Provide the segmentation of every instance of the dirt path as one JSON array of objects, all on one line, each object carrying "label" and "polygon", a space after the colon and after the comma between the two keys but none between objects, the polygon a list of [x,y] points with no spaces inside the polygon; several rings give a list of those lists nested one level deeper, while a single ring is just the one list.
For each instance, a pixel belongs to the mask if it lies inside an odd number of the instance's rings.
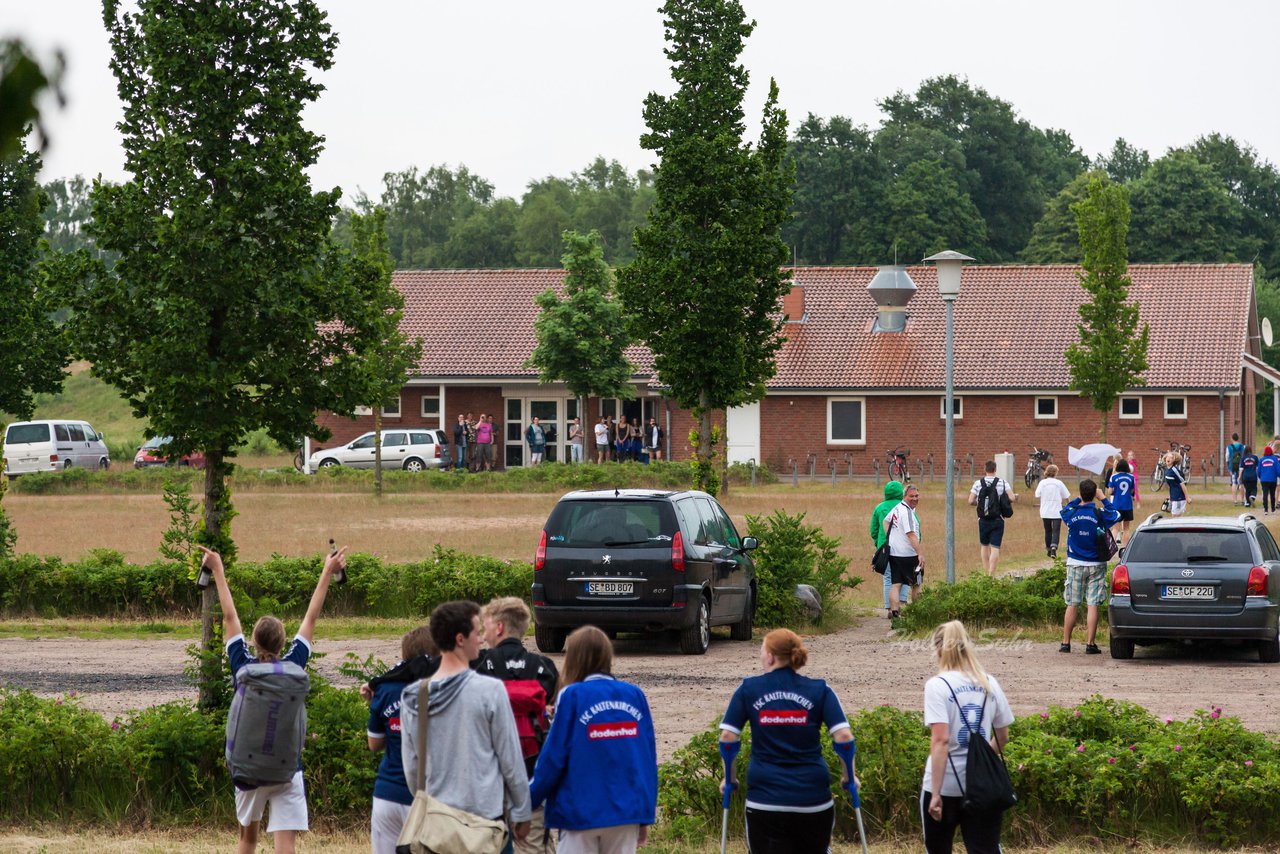
[{"label": "dirt path", "polygon": [[[1194,709],[1218,705],[1252,729],[1280,733],[1280,723],[1268,690],[1280,668],[1258,664],[1253,651],[1220,649],[1203,652],[1172,647],[1139,648],[1133,661],[1115,661],[1106,655],[1085,657],[1082,642],[1072,655],[1058,654],[1056,642],[1004,641],[986,646],[979,652],[984,665],[1002,681],[1016,714],[1033,714],[1052,704],[1068,705],[1094,694],[1136,702],[1160,717],[1186,718]],[[85,706],[111,717],[139,708],[193,695],[182,674],[187,642],[59,639],[0,639],[0,683],[51,695],[76,691]],[[639,684],[646,692],[655,718],[659,756],[663,760],[720,714],[741,678],[758,671],[758,646],[717,638],[704,657],[682,656],[668,645],[646,639],[624,638],[617,642],[616,674]],[[848,711],[888,704],[914,709],[922,704],[923,683],[933,672],[929,651],[923,643],[893,641],[882,618],[868,616],[852,629],[808,640],[812,652],[806,674],[830,681]],[[337,685],[348,683],[335,672],[347,652],[391,659],[396,645],[386,640],[320,640],[316,648],[328,654],[318,666]]]}]

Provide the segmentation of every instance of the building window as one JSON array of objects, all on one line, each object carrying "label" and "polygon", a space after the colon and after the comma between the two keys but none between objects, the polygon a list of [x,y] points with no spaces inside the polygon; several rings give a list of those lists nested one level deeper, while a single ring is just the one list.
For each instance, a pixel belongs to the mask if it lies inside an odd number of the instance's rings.
[{"label": "building window", "polygon": [[443,427],[441,420],[440,398],[437,396],[424,396],[421,399],[421,415],[427,426]]},{"label": "building window", "polygon": [[1058,419],[1058,412],[1057,397],[1036,397],[1034,405],[1034,417],[1037,419]]},{"label": "building window", "polygon": [[1137,396],[1119,398],[1119,418],[1122,420],[1134,420],[1142,418],[1142,398]]},{"label": "building window", "polygon": [[394,401],[383,405],[382,410],[382,417],[400,418],[401,414],[401,403],[400,396],[397,395]]},{"label": "building window", "polygon": [[1176,419],[1185,420],[1187,417],[1187,399],[1184,397],[1165,397],[1165,412],[1164,417],[1167,419]]},{"label": "building window", "polygon": [[865,401],[861,398],[828,398],[827,439],[828,444],[865,445]]},{"label": "building window", "polygon": [[373,412],[372,408],[367,406],[357,406],[354,410],[354,415],[359,416],[371,416]]},{"label": "building window", "polygon": [[[955,420],[963,420],[963,397],[953,395],[952,400],[954,416]],[[942,396],[939,402],[940,410],[940,418],[946,419],[946,397]]]}]

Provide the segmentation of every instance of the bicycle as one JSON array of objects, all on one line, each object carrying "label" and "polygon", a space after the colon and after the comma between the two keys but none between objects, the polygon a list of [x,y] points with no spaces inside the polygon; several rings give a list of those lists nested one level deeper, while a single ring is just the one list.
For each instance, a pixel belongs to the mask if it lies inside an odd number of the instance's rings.
[{"label": "bicycle", "polygon": [[1027,488],[1031,488],[1035,482],[1043,476],[1043,468],[1052,463],[1052,452],[1031,445],[1033,451],[1028,460],[1027,470],[1024,475],[1024,481]]},{"label": "bicycle", "polygon": [[1184,445],[1176,441],[1171,441],[1169,449],[1152,448],[1157,454],[1157,461],[1152,477],[1152,486],[1157,492],[1165,486],[1165,476],[1168,470],[1164,463],[1164,455],[1169,452],[1178,453],[1180,461],[1177,466],[1185,481],[1188,475],[1190,461],[1189,457],[1190,445]]},{"label": "bicycle", "polygon": [[909,483],[911,479],[908,460],[911,448],[900,447],[886,451],[886,461],[888,465],[889,479],[898,480],[904,484]]}]

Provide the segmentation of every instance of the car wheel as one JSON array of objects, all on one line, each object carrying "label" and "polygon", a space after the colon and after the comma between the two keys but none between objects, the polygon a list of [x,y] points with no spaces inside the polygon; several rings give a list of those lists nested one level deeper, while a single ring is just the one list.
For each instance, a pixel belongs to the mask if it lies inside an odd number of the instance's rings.
[{"label": "car wheel", "polygon": [[71,460],[65,460],[62,466],[63,470],[68,470],[72,468],[73,464]]},{"label": "car wheel", "polygon": [[749,591],[745,601],[745,609],[742,619],[731,626],[730,636],[733,641],[751,641],[754,624],[754,604],[752,595]]},{"label": "car wheel", "polygon": [[706,652],[710,644],[710,633],[709,608],[706,597],[699,597],[698,612],[696,622],[692,625],[682,630],[680,634],[680,649],[683,654],[700,655]]},{"label": "car wheel", "polygon": [[554,628],[535,623],[535,640],[540,653],[563,653],[567,631],[563,628]]},{"label": "car wheel", "polygon": [[341,464],[337,460],[330,458],[326,458],[319,463],[319,468],[324,469],[337,467]]},{"label": "car wheel", "polygon": [[1268,640],[1260,641],[1258,645],[1258,653],[1259,661],[1265,663],[1275,663],[1280,662],[1280,631],[1278,631],[1276,636]]},{"label": "car wheel", "polygon": [[1133,659],[1135,645],[1133,639],[1118,638],[1112,637],[1109,642],[1110,654],[1113,659],[1122,660]]},{"label": "car wheel", "polygon": [[108,470],[110,465],[109,459],[104,457],[105,458],[100,458],[98,465],[99,470],[104,471]]},{"label": "car wheel", "polygon": [[410,458],[405,461],[403,468],[404,470],[410,472],[419,473],[425,470],[425,464],[419,458]]}]

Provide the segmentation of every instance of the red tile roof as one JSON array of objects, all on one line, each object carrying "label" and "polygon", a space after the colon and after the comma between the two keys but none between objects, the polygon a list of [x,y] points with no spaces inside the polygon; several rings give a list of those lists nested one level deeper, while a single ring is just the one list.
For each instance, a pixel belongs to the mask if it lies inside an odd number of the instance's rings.
[{"label": "red tile roof", "polygon": [[[807,323],[787,325],[787,336],[770,389],[941,389],[944,384],[945,316],[933,266],[908,268],[918,290],[909,304],[907,329],[899,334],[871,333],[876,311],[866,289],[877,268],[805,267],[795,269],[795,284],[804,285]],[[964,268],[961,293],[955,305],[955,384],[957,389],[1067,389],[1070,377],[1062,353],[1077,336],[1078,308],[1087,296],[1077,281],[1078,266],[980,266]],[[405,296],[405,331],[425,340],[418,375],[433,378],[533,378],[535,373],[520,366],[534,347],[535,296],[549,287],[559,289],[563,270],[444,270],[396,272],[394,282]],[[1253,296],[1253,267],[1245,264],[1133,265],[1131,297],[1139,303],[1141,320],[1151,325],[1147,386],[1153,389],[1238,388]],[[629,352],[640,371],[638,378],[649,376],[653,359],[645,348],[635,347]]]}]

